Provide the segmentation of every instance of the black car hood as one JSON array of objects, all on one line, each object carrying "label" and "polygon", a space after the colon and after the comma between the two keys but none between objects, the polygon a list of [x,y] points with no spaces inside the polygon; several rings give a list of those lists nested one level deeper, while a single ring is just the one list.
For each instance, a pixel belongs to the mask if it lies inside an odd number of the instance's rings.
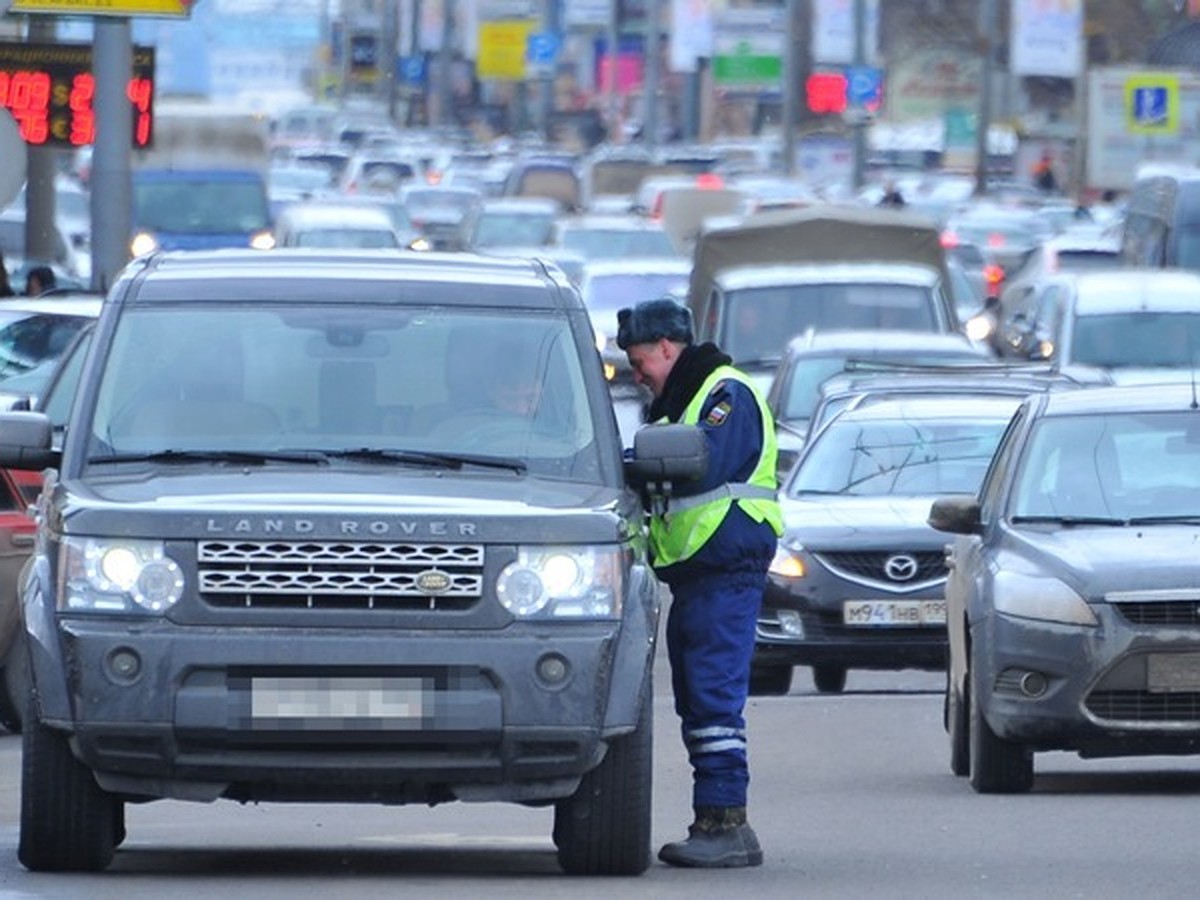
[{"label": "black car hood", "polygon": [[1160,525],[1073,527],[1058,530],[1029,526],[1012,530],[1010,547],[1018,558],[1007,560],[1002,556],[997,560],[1001,570],[1013,568],[1026,573],[1060,578],[1084,596],[1096,600],[1107,592],[1200,587],[1200,569],[1193,562],[1200,550],[1200,526]]},{"label": "black car hood", "polygon": [[562,543],[620,541],[631,535],[640,517],[640,503],[631,491],[598,485],[526,477],[504,472],[463,475],[377,471],[321,472],[319,478],[309,469],[282,471],[232,468],[220,471],[161,473],[152,478],[115,476],[54,486],[53,509],[60,512],[65,531],[82,534],[103,534],[118,526],[123,534],[169,538],[231,537],[256,538],[463,540],[494,541],[551,540]]}]

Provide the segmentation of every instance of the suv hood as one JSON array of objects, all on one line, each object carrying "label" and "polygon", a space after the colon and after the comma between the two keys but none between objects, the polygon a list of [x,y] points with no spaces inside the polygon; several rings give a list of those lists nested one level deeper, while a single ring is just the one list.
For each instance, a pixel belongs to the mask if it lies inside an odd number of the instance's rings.
[{"label": "suv hood", "polygon": [[312,470],[288,471],[231,468],[223,472],[164,474],[149,480],[143,477],[98,478],[54,486],[53,502],[61,507],[66,531],[83,534],[111,533],[110,521],[125,534],[170,538],[319,539],[345,540],[406,537],[415,540],[463,540],[496,542],[540,540],[564,543],[613,542],[627,539],[640,522],[640,505],[634,493],[619,488],[532,478],[501,472],[400,474],[386,482],[389,493],[382,493],[379,468],[340,473],[322,469],[321,491],[313,490]]}]

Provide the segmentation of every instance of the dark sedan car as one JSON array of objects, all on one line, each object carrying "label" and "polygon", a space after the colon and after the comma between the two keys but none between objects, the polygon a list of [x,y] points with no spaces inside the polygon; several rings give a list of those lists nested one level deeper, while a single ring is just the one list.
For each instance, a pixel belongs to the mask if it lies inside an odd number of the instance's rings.
[{"label": "dark sedan car", "polygon": [[1086,757],[1200,753],[1200,578],[1195,561],[1200,539],[1200,416],[1192,386],[1108,388],[1033,396],[1019,409],[976,497],[945,497],[933,504],[929,524],[955,535],[947,556],[951,574],[946,587],[949,641],[946,717],[952,770],[980,793],[1027,792],[1033,785],[1035,752],[1066,749]]},{"label": "dark sedan car", "polygon": [[770,574],[758,625],[752,669],[752,693],[787,693],[795,665],[812,665],[814,682],[821,693],[842,691],[848,669],[941,669],[945,666],[944,538],[925,523],[931,501],[939,493],[976,491],[1018,398],[941,397],[885,401],[843,413],[812,438],[780,495],[786,526]]}]

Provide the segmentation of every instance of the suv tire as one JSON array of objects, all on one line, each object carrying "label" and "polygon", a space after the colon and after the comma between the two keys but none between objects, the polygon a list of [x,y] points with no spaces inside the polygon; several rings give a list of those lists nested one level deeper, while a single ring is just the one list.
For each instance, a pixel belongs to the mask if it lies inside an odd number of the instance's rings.
[{"label": "suv tire", "polygon": [[652,685],[648,683],[639,722],[633,732],[610,741],[605,757],[599,766],[584,775],[574,795],[556,803],[553,832],[559,863],[564,872],[574,875],[639,875],[650,865],[652,778]]},{"label": "suv tire", "polygon": [[28,708],[23,732],[20,831],[18,858],[25,867],[33,871],[99,871],[105,869],[113,858],[119,832],[123,832],[123,802],[99,787],[91,771],[73,756],[65,736],[49,729],[36,720],[36,716]]}]

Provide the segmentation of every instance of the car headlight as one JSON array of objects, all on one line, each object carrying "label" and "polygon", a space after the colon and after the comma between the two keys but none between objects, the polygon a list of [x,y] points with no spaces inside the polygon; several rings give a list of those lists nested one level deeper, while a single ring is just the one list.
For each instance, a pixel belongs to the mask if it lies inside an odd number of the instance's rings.
[{"label": "car headlight", "polygon": [[252,235],[249,244],[250,248],[258,250],[271,250],[277,245],[273,234],[269,231],[261,231]]},{"label": "car headlight", "polygon": [[800,579],[806,576],[806,566],[798,551],[803,550],[798,546],[790,548],[781,543],[777,547],[774,557],[769,568],[769,574],[788,579]]},{"label": "car headlight", "polygon": [[133,238],[130,245],[130,252],[134,258],[146,255],[153,252],[158,249],[158,242],[154,236],[145,232],[139,232]]},{"label": "car headlight", "polygon": [[166,554],[162,541],[112,538],[65,538],[61,547],[58,608],[65,611],[163,614],[176,604],[183,595],[184,579],[180,566]]},{"label": "car headlight", "polygon": [[1001,571],[996,574],[994,581],[994,607],[997,612],[1016,617],[1075,625],[1098,626],[1098,621],[1090,607],[1080,595],[1059,579],[1027,575],[1010,571]]},{"label": "car headlight", "polygon": [[967,336],[971,341],[980,342],[987,340],[990,336],[994,328],[994,323],[990,316],[984,315],[977,315],[967,320],[964,330]]},{"label": "car headlight", "polygon": [[621,617],[627,551],[617,547],[523,546],[518,548],[517,560],[504,568],[497,579],[496,592],[501,605],[518,619],[611,619]]}]

